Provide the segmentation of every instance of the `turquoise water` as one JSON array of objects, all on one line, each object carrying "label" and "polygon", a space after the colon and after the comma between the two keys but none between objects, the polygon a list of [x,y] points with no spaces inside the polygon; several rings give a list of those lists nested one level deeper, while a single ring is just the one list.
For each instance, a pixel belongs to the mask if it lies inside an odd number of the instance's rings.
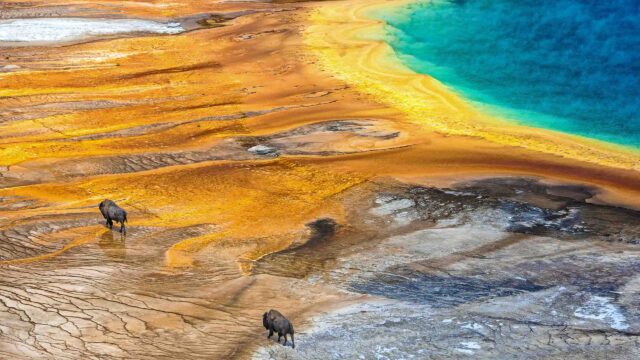
[{"label": "turquoise water", "polygon": [[375,14],[387,22],[387,40],[407,65],[415,71],[431,75],[486,110],[528,125],[552,129],[634,147],[640,147],[640,0],[611,0],[603,1],[571,0],[459,0],[429,2],[421,1]]}]

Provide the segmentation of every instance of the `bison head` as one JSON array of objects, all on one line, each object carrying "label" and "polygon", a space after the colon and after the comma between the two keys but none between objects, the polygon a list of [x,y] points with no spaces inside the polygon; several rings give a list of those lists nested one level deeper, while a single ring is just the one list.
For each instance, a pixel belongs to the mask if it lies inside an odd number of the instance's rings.
[{"label": "bison head", "polygon": [[265,329],[269,330],[270,327],[268,318],[268,314],[266,311],[263,315],[263,325],[265,328]]}]

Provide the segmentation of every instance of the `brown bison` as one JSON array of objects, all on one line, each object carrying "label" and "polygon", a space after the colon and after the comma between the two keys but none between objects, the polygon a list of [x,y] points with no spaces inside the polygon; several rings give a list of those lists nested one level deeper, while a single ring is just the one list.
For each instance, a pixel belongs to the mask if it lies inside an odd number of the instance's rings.
[{"label": "brown bison", "polygon": [[99,209],[103,216],[106,220],[106,226],[112,229],[113,227],[113,221],[120,223],[120,233],[126,234],[125,222],[127,222],[127,214],[125,210],[119,207],[116,203],[108,199],[103,201],[99,205]]},{"label": "brown bison", "polygon": [[272,336],[274,332],[278,333],[278,342],[279,344],[280,338],[284,336],[284,346],[287,342],[287,334],[291,335],[292,348],[295,348],[294,335],[294,329],[292,325],[289,320],[284,317],[281,313],[276,310],[271,309],[263,314],[263,326],[269,331],[268,338]]}]

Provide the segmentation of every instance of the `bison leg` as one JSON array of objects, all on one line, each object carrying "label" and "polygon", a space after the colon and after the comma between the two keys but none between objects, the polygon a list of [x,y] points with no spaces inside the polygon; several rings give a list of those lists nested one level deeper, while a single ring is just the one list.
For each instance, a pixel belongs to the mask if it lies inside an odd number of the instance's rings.
[{"label": "bison leg", "polygon": [[120,232],[122,234],[126,234],[126,229],[124,224],[123,222],[121,223]]},{"label": "bison leg", "polygon": [[267,337],[267,338],[271,338],[271,336],[272,336],[274,332],[273,333],[273,329],[269,329],[269,333]]},{"label": "bison leg", "polygon": [[283,345],[285,345],[286,347],[287,341],[287,333],[284,333],[284,341]]},{"label": "bison leg", "polygon": [[295,348],[294,335],[292,332],[291,336],[292,342],[292,348],[296,349]]},{"label": "bison leg", "polygon": [[278,333],[278,338],[277,342],[279,343],[282,336],[282,334],[280,333]]},{"label": "bison leg", "polygon": [[112,229],[113,227],[113,221],[110,219],[107,220],[109,229]]}]

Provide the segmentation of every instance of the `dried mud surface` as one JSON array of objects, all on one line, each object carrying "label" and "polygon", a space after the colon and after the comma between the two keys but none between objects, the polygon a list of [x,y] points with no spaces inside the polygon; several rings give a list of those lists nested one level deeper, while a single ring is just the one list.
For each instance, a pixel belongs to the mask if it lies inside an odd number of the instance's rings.
[{"label": "dried mud surface", "polygon": [[[1,18],[126,18],[180,23],[187,31],[170,35],[135,33],[52,44],[3,44],[0,60],[0,357],[16,359],[46,358],[67,359],[391,358],[496,357],[637,357],[638,305],[637,253],[640,240],[640,175],[635,171],[604,167],[467,137],[446,136],[423,129],[398,111],[360,93],[322,67],[302,39],[311,12],[327,3],[162,1],[33,1],[1,2]],[[260,320],[263,311],[278,308],[296,324],[296,350],[268,341]],[[96,205],[106,197],[115,200],[130,213],[127,237],[106,228]]]}]

